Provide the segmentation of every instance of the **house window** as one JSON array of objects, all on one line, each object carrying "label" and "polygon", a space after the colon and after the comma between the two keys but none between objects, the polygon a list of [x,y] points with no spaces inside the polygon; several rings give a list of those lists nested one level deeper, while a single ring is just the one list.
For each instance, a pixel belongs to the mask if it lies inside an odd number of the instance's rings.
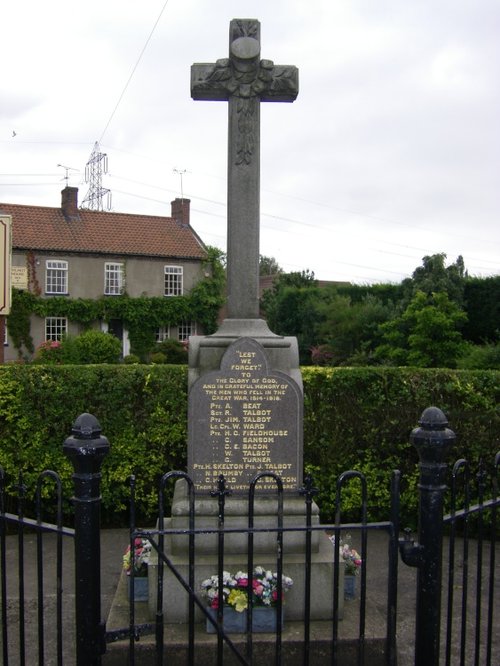
[{"label": "house window", "polygon": [[45,290],[47,294],[68,294],[68,261],[50,260],[46,260],[46,279]]},{"label": "house window", "polygon": [[104,292],[105,295],[118,295],[123,294],[125,282],[124,273],[124,263],[115,263],[105,262],[105,269]]},{"label": "house window", "polygon": [[170,338],[170,331],[169,326],[163,326],[156,329],[156,342],[161,342],[169,338]]},{"label": "house window", "polygon": [[50,340],[61,341],[64,336],[67,332],[67,319],[63,317],[47,317],[45,320],[45,339]]},{"label": "house window", "polygon": [[175,296],[182,295],[183,291],[183,267],[179,266],[164,266],[165,274],[165,290],[164,292],[165,296]]},{"label": "house window", "polygon": [[178,326],[178,340],[183,341],[188,340],[191,335],[196,335],[196,322],[181,322]]}]

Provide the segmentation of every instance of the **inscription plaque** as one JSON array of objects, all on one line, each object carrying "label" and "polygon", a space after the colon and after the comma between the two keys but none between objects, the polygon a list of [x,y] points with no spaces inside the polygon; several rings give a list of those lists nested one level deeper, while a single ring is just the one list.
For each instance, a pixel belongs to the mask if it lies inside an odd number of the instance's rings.
[{"label": "inscription plaque", "polygon": [[[210,491],[214,489],[219,475],[223,474],[230,490],[247,492],[250,481],[259,471],[275,472],[282,479],[284,490],[297,489],[302,483],[302,393],[296,382],[283,372],[270,370],[264,348],[252,338],[240,338],[230,345],[222,358],[220,370],[206,373],[192,385],[189,396],[188,471],[198,491]],[[265,478],[258,483],[258,490],[276,490],[276,483]]]}]

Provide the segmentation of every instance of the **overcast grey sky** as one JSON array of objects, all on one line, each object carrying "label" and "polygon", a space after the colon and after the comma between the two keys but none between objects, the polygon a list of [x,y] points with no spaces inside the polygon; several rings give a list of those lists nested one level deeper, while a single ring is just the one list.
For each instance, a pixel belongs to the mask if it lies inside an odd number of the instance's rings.
[{"label": "overcast grey sky", "polygon": [[69,185],[78,186],[80,202],[86,195],[85,165],[97,140],[109,159],[103,186],[112,190],[112,211],[170,215],[170,201],[181,193],[181,175],[184,196],[191,199],[191,223],[206,243],[226,249],[227,103],[192,101],[189,88],[191,64],[227,57],[229,21],[233,18],[258,18],[261,23],[261,57],[299,68],[299,95],[293,104],[262,104],[261,117],[261,254],[274,256],[286,271],[311,269],[320,280],[348,280],[359,283],[397,282],[412,273],[424,255],[445,251],[450,263],[461,253],[471,275],[500,275],[499,173],[500,151],[500,3],[496,0],[220,0],[78,0],[22,0],[2,5],[2,66],[0,70],[0,201],[58,207],[66,170],[57,164],[69,166]]}]

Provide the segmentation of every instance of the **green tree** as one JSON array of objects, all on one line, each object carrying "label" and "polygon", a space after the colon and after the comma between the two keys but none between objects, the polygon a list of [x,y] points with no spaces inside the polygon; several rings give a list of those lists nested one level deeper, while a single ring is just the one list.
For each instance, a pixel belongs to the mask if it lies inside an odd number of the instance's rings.
[{"label": "green tree", "polygon": [[324,292],[318,288],[313,272],[307,271],[280,274],[271,289],[265,291],[261,303],[261,307],[271,330],[280,335],[297,336],[301,363],[310,364],[310,348],[314,345],[317,338],[318,327],[322,319],[320,311],[320,303]]},{"label": "green tree", "polygon": [[274,257],[270,257],[263,255],[259,255],[259,275],[264,276],[282,274],[283,270],[280,266],[277,261]]},{"label": "green tree", "polygon": [[430,297],[418,290],[402,315],[381,326],[384,342],[376,349],[376,355],[383,361],[396,365],[410,365],[418,367],[455,367],[458,359],[462,354],[464,345],[460,330],[467,317],[456,303],[448,297],[446,292],[433,293]]},{"label": "green tree", "polygon": [[359,302],[352,302],[349,297],[340,295],[333,290],[329,299],[323,301],[320,310],[324,320],[319,327],[319,335],[321,343],[327,345],[331,353],[330,364],[335,365],[367,365],[371,363],[371,357],[375,348],[380,341],[379,325],[391,318],[393,309],[392,305],[385,305],[377,298],[369,294],[365,296]]},{"label": "green tree", "polygon": [[417,267],[412,274],[412,278],[403,281],[403,288],[406,295],[406,302],[404,303],[405,307],[418,290],[429,296],[434,293],[442,292],[446,292],[450,298],[462,307],[464,300],[464,291],[466,280],[468,276],[464,263],[463,257],[460,255],[455,262],[446,267],[445,263],[447,255],[444,253],[439,253],[432,255],[423,257],[422,262],[422,266]]}]

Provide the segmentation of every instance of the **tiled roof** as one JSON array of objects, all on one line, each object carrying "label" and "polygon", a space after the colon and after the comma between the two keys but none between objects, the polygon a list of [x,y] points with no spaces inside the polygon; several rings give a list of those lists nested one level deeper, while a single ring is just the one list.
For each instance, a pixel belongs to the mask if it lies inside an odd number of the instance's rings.
[{"label": "tiled roof", "polygon": [[200,239],[190,226],[182,224],[171,217],[129,214],[85,210],[79,209],[77,218],[66,220],[60,207],[56,208],[0,203],[0,213],[12,215],[13,249],[48,251],[94,253],[121,255],[172,257],[191,259],[202,259],[206,257],[206,252]]}]

